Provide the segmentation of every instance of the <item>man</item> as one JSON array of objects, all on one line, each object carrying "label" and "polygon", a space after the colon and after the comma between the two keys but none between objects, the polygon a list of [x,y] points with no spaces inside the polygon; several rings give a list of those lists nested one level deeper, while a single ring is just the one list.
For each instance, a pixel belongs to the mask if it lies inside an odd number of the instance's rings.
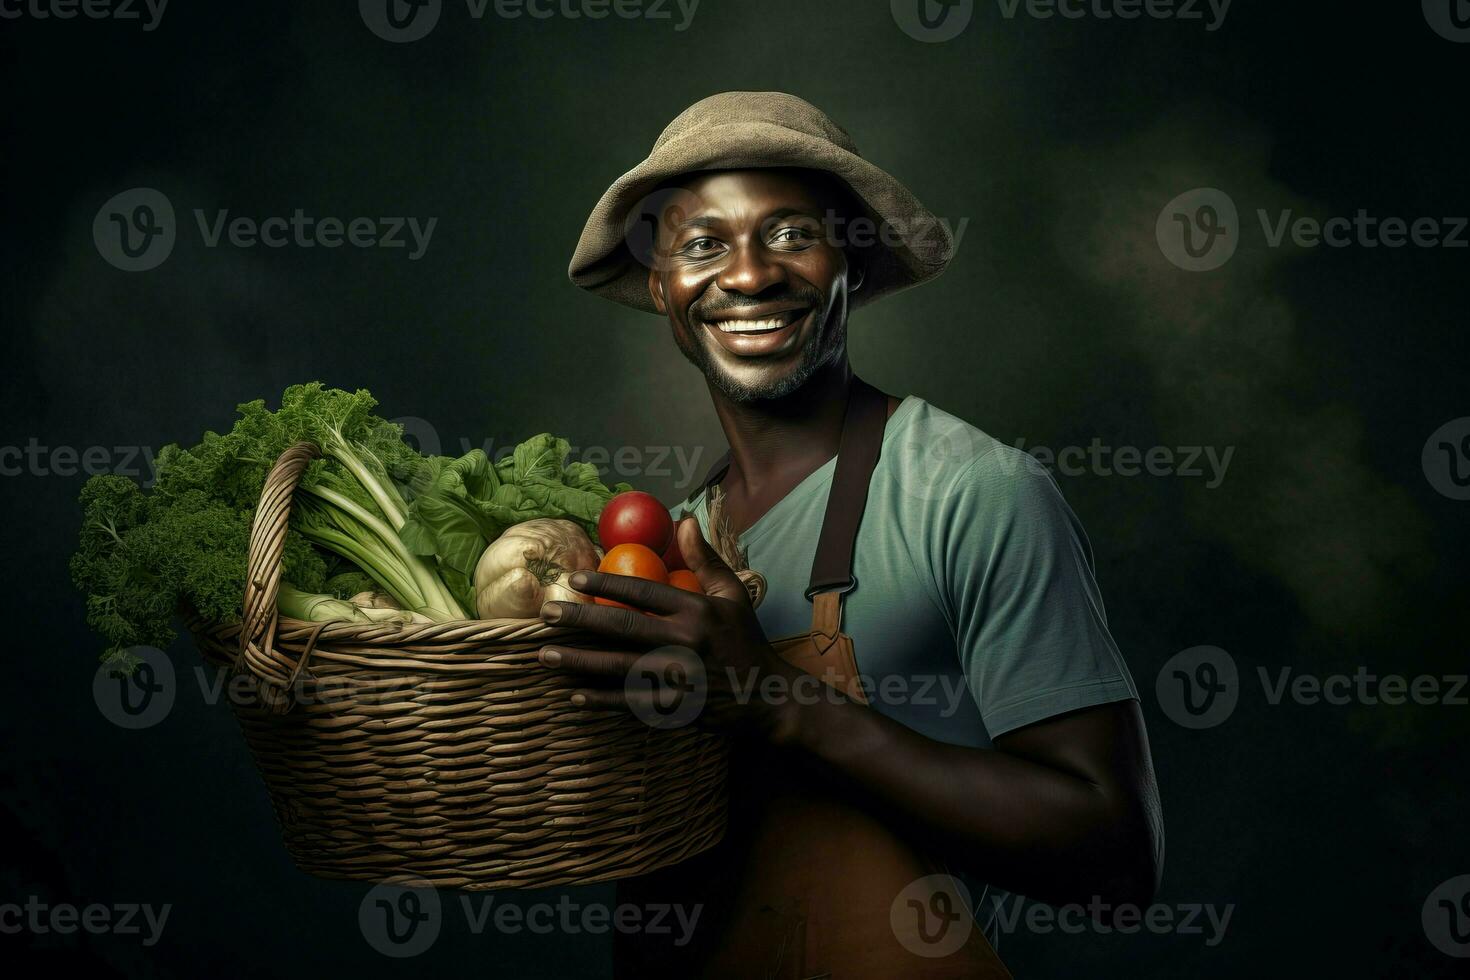
[{"label": "man", "polygon": [[[950,956],[919,949],[898,924],[907,905],[941,920],[950,906],[932,882],[968,881],[972,913],[984,920],[1004,890],[1048,902],[1104,906],[1151,902],[1162,866],[1162,821],[1136,689],[1108,632],[1085,535],[1049,474],[1031,458],[918,398],[881,395],[852,374],[845,343],[851,309],[940,274],[954,249],[948,231],[894,179],[860,157],[847,134],[805,101],[780,93],[724,93],[696,103],[665,129],[650,157],[612,185],[592,213],[570,267],[572,281],[598,295],[666,317],[680,350],[703,374],[730,448],[728,468],[716,474],[726,518],[768,588],[757,612],[736,576],[707,544],[710,492],[697,491],[675,537],[706,596],[622,576],[578,572],[573,587],[654,613],[590,604],[548,603],[543,618],[659,650],[692,649],[702,663],[706,700],[697,723],[738,736],[729,842],[680,868],[717,885],[703,894],[714,910],[697,953],[677,969],[726,976],[986,976],[988,949],[977,936]],[[575,701],[595,710],[627,710],[642,693],[622,683],[638,654],[547,648],[541,660],[586,681]],[[839,665],[834,696],[795,697],[833,642],[815,610],[836,611],[857,688]],[[779,638],[809,636],[827,639],[802,661]],[[751,676],[768,682],[788,696],[748,696]],[[669,962],[625,951],[631,971]],[[826,541],[846,516],[855,528],[846,544]],[[872,431],[871,457],[861,465],[863,423]]]}]

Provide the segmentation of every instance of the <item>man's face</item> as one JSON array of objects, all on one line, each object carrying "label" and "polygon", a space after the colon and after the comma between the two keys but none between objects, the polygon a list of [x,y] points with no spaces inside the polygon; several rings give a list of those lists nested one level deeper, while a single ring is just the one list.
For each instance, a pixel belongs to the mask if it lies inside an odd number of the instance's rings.
[{"label": "man's face", "polygon": [[778,398],[799,389],[817,369],[845,355],[849,266],[843,250],[830,239],[838,196],[830,183],[793,171],[744,170],[692,175],[662,201],[648,286],[657,310],[669,317],[676,342],[687,358],[730,399],[740,402]]}]

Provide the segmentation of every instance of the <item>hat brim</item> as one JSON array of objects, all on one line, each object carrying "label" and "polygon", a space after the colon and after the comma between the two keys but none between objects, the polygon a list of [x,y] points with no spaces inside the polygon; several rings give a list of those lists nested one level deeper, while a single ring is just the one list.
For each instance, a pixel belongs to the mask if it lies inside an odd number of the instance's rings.
[{"label": "hat brim", "polygon": [[875,226],[867,252],[862,286],[851,295],[851,305],[858,306],[940,275],[954,253],[954,240],[949,228],[928,210],[896,179],[861,157],[833,143],[771,122],[742,122],[711,126],[659,146],[647,159],[615,181],[603,195],[587,220],[569,267],[569,277],[577,285],[607,299],[648,312],[656,312],[648,288],[648,264],[635,255],[628,241],[630,212],[670,178],[702,171],[769,168],[803,168],[824,171],[844,181],[862,202]]}]

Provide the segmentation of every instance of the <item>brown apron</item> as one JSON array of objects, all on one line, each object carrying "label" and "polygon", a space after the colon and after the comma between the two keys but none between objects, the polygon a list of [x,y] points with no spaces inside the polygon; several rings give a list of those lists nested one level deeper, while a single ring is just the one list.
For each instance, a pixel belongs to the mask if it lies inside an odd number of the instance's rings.
[{"label": "brown apron", "polygon": [[[982,933],[954,880],[939,863],[920,853],[872,811],[872,803],[793,752],[740,743],[735,746],[731,766],[731,812],[727,839],[716,849],[685,864],[685,884],[695,877],[705,900],[701,942],[679,970],[702,977],[783,980],[1010,978]],[[814,606],[811,631],[771,643],[784,660],[863,703],[851,637],[840,631],[843,597],[857,585],[852,573],[853,548],[887,421],[886,397],[855,378],[845,417],[838,457],[807,593]],[[728,453],[710,469],[704,489],[719,481],[729,465]],[[656,975],[656,967],[646,962],[643,975]]]}]

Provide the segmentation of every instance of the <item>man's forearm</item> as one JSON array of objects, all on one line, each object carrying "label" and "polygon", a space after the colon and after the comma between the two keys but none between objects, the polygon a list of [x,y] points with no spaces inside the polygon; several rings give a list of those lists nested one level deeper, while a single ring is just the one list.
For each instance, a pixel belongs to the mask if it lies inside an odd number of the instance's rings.
[{"label": "man's forearm", "polygon": [[1078,771],[1069,771],[995,749],[964,747],[934,741],[871,709],[854,703],[817,699],[808,703],[790,703],[773,738],[779,744],[812,756],[876,796],[884,808],[933,836],[944,855],[979,873],[1000,887],[1055,904],[1101,900],[1115,904],[1151,901],[1157,875],[1156,813],[1133,793]]}]

